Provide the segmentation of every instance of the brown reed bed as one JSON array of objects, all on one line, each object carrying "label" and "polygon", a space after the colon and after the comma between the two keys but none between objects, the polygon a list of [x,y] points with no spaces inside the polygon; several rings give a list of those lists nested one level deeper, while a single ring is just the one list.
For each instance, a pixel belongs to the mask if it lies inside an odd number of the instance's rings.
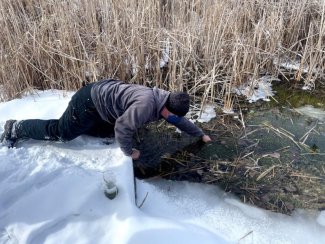
[{"label": "brown reed bed", "polygon": [[187,0],[181,1],[161,0],[157,1],[141,0],[75,0],[71,1],[53,0],[0,0],[0,84],[5,92],[1,100],[14,98],[33,88],[43,89],[54,88],[74,90],[80,87],[85,80],[89,82],[108,77],[118,78],[129,82],[161,87],[170,90],[186,90],[192,94],[203,96],[203,101],[219,99],[223,100],[226,108],[232,107],[233,101],[231,91],[233,86],[259,78],[261,74],[283,75],[283,62],[299,62],[299,68],[289,72],[295,76],[295,81],[302,81],[312,87],[318,82],[323,82],[325,33],[324,2],[320,0],[241,1],[229,0]]},{"label": "brown reed bed", "polygon": [[162,160],[159,176],[167,179],[178,180],[184,180],[217,185],[222,189],[239,197],[241,201],[269,210],[286,214],[291,214],[293,210],[298,208],[308,210],[325,210],[325,188],[324,186],[325,180],[324,176],[317,176],[300,169],[296,169],[291,165],[277,161],[280,154],[275,152],[265,156],[272,160],[272,165],[256,165],[256,161],[251,158],[237,158],[233,161],[221,160],[209,160],[197,157],[184,151],[181,155],[173,155],[164,157]]}]

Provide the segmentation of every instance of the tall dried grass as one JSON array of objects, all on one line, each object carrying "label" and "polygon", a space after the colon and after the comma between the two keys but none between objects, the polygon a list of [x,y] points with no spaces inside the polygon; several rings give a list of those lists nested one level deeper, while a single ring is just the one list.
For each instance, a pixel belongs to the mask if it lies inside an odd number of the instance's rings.
[{"label": "tall dried grass", "polygon": [[272,74],[276,76],[281,72],[280,64],[288,60],[299,61],[300,67],[295,73],[296,80],[303,80],[307,84],[312,85],[321,80],[325,66],[324,43],[325,27],[325,5],[323,0],[244,0],[185,0],[181,1],[165,0],[27,0],[0,0],[0,84],[5,91],[5,99],[19,96],[22,92],[31,88],[40,88],[78,89],[84,80],[93,81],[108,77],[123,79],[129,82],[161,87],[170,90],[186,90],[193,94],[201,94],[204,100],[223,99],[226,108],[232,105],[231,91],[234,86],[257,78],[262,74]]}]

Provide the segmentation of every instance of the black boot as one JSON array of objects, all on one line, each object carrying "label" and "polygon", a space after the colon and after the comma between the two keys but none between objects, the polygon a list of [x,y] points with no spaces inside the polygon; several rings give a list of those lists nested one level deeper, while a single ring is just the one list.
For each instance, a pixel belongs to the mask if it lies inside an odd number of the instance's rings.
[{"label": "black boot", "polygon": [[17,123],[17,120],[7,120],[4,126],[4,131],[0,138],[2,145],[9,147],[9,148],[14,147],[18,139],[16,134],[15,131],[15,127]]}]

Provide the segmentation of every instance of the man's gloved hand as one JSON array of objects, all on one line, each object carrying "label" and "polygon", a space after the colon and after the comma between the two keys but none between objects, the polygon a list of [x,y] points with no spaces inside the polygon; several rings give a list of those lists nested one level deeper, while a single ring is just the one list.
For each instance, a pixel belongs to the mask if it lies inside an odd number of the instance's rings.
[{"label": "man's gloved hand", "polygon": [[207,135],[203,135],[202,138],[202,142],[203,140],[206,144],[207,143],[212,141],[210,137]]},{"label": "man's gloved hand", "polygon": [[136,149],[132,149],[132,152],[131,157],[134,161],[135,160],[139,159],[140,155],[140,151]]}]

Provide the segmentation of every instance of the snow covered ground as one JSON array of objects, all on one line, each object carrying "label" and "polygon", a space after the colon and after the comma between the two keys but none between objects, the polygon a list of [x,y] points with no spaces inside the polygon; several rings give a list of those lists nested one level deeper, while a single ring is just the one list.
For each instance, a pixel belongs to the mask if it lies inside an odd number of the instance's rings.
[{"label": "snow covered ground", "polygon": [[[124,156],[116,144],[104,145],[102,139],[83,136],[68,143],[28,141],[21,143],[18,148],[10,149],[0,146],[0,243],[83,243],[138,244],[213,243],[325,243],[325,211],[309,213],[302,211],[297,211],[291,216],[276,214],[241,203],[230,195],[224,193],[216,187],[185,182],[173,182],[159,179],[142,181],[136,180],[138,199],[135,204],[133,183],[132,162],[129,157]],[[72,94],[55,91],[46,91],[8,102],[0,104],[0,133],[2,133],[4,124],[7,119],[50,118],[58,118],[64,110]],[[104,194],[103,172],[109,172],[115,175],[120,194],[113,200],[107,199]],[[136,204],[140,205],[147,193],[148,195],[141,208],[137,208]]]}]

